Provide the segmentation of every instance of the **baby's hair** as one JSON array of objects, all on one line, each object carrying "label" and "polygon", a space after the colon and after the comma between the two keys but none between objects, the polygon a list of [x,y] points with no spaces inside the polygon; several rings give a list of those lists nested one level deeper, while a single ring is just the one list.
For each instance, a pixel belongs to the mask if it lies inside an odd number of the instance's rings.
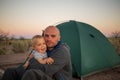
[{"label": "baby's hair", "polygon": [[38,38],[39,39],[44,37],[41,35],[35,35],[34,37],[33,35],[32,41],[32,45],[35,45]]}]

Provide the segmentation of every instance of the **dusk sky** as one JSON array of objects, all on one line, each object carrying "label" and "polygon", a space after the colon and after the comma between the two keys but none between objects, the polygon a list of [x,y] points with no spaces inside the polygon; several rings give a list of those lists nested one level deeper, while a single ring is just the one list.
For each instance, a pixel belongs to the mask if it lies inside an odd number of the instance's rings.
[{"label": "dusk sky", "polygon": [[13,35],[17,37],[22,36],[27,38],[31,38],[33,35],[37,34],[41,34],[44,29],[49,25],[54,25],[70,20],[75,20],[81,22],[83,22],[89,24],[93,26],[102,32],[105,36],[109,36],[112,32],[119,31],[120,31],[120,0],[0,0],[0,29],[1,29],[6,32],[9,32],[10,35]]}]

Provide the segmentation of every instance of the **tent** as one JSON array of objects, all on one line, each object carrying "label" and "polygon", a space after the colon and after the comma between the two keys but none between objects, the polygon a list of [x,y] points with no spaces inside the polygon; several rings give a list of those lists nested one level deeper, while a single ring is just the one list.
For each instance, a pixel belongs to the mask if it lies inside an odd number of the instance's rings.
[{"label": "tent", "polygon": [[72,69],[73,76],[83,77],[92,73],[93,73],[106,69],[111,68],[120,64],[120,58],[116,52],[114,48],[105,36],[98,30],[90,25],[85,23],[72,20],[70,20],[70,21],[59,24],[56,26],[60,29],[61,35],[61,41],[66,43],[70,46],[71,50]]}]

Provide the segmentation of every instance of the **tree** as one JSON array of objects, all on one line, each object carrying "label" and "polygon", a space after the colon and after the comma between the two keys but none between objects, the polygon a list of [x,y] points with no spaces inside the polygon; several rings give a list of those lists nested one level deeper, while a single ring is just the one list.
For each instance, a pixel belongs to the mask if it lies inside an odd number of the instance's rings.
[{"label": "tree", "polygon": [[8,39],[8,37],[9,33],[4,32],[1,28],[0,31],[0,41],[2,41],[6,39]]},{"label": "tree", "polygon": [[19,40],[25,40],[25,39],[22,35],[21,37],[20,35]]},{"label": "tree", "polygon": [[112,37],[115,38],[120,38],[120,31],[116,31],[112,33]]},{"label": "tree", "polygon": [[1,29],[0,30],[0,54],[5,54],[7,50],[5,49],[7,49],[7,45],[9,41],[8,34],[9,36],[9,34],[5,32]]},{"label": "tree", "polygon": [[112,33],[110,40],[113,45],[120,56],[120,31],[116,31]]}]

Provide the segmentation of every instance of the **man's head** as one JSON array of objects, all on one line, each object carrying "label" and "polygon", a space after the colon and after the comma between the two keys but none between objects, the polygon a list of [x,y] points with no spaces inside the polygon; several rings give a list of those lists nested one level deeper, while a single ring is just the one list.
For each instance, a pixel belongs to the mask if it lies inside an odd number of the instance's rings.
[{"label": "man's head", "polygon": [[50,50],[54,48],[60,40],[60,32],[58,28],[54,26],[49,26],[45,29],[44,33],[44,37],[48,48]]}]

